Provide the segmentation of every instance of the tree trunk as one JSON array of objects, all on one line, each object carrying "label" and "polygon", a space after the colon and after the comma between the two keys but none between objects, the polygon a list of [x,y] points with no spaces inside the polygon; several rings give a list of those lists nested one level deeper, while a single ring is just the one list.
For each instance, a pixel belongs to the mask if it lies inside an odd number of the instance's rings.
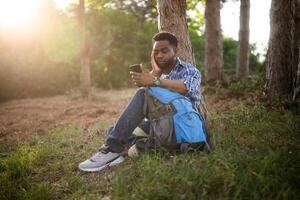
[{"label": "tree trunk", "polygon": [[236,76],[239,77],[248,77],[249,73],[249,26],[250,6],[250,0],[241,0],[240,9],[240,20],[239,41],[239,45],[237,54],[236,67]]},{"label": "tree trunk", "polygon": [[78,10],[80,27],[81,45],[80,61],[81,65],[80,78],[80,87],[81,93],[84,98],[89,97],[90,93],[91,82],[90,77],[90,63],[89,48],[87,44],[86,37],[85,18],[85,1],[83,0],[79,0],[79,6]]},{"label": "tree trunk", "polygon": [[204,62],[205,68],[205,75],[206,83],[210,84],[214,84],[217,80],[221,80],[222,71],[223,65],[222,39],[221,31],[220,14],[220,0],[206,0],[205,15],[205,64]]},{"label": "tree trunk", "polygon": [[272,100],[281,97],[286,97],[290,95],[292,91],[293,85],[293,79],[296,74],[295,67],[293,66],[294,60],[294,43],[295,25],[294,21],[295,7],[295,0],[272,0],[271,8],[270,13],[270,21],[271,27],[270,34],[269,49],[268,62],[266,76],[266,92],[269,99]]},{"label": "tree trunk", "polygon": [[[300,99],[300,0],[298,0],[296,1],[295,18],[295,48],[294,53],[295,57],[294,62],[294,66],[297,66],[297,72],[294,83],[295,82],[293,94],[293,100]],[[297,56],[298,54],[298,58]]]},{"label": "tree trunk", "polygon": [[174,34],[178,39],[179,42],[178,47],[177,55],[182,59],[195,65],[195,61],[191,44],[189,37],[187,22],[186,17],[186,0],[158,0],[158,13],[159,11],[158,20],[158,27],[159,31],[167,31]]}]

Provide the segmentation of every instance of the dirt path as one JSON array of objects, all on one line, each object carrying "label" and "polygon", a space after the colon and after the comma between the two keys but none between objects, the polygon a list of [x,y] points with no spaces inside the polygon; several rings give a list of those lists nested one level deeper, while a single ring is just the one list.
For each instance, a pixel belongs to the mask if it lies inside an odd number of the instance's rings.
[{"label": "dirt path", "polygon": [[[84,128],[88,127],[93,124],[100,121],[104,121],[112,124],[130,99],[134,92],[134,89],[126,89],[124,90],[113,90],[107,91],[99,90],[95,91],[91,100],[84,100],[80,98],[78,94],[67,95],[43,98],[39,98],[15,100],[2,103],[0,103],[0,143],[7,143],[21,139],[25,139],[34,134],[42,134],[51,129],[59,127],[65,127],[72,124],[78,124]],[[206,102],[210,111],[222,111],[237,103],[237,100],[231,99],[223,99],[219,97],[211,96],[206,96]]]}]

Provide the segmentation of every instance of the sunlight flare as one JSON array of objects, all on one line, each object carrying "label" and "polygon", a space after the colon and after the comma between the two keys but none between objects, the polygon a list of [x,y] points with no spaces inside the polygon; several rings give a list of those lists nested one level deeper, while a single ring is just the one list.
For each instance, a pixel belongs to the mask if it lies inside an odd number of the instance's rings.
[{"label": "sunlight flare", "polygon": [[77,3],[80,1],[78,0],[79,1],[73,0],[53,0],[54,4],[55,2],[55,7],[60,10],[64,10],[72,3]]},{"label": "sunlight flare", "polygon": [[26,27],[33,24],[37,13],[38,13],[38,9],[41,2],[41,0],[28,0],[24,1],[16,0],[1,0],[0,3],[0,26],[4,28],[11,28]]}]

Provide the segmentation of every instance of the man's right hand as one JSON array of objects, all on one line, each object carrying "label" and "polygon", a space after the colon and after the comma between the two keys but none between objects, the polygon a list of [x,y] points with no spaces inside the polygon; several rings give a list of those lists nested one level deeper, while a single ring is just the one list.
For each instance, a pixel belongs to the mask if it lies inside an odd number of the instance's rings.
[{"label": "man's right hand", "polygon": [[159,67],[156,62],[154,58],[154,53],[152,50],[151,56],[151,60],[152,72],[151,70],[152,75],[156,76],[154,77],[159,77],[162,73],[161,69]]}]

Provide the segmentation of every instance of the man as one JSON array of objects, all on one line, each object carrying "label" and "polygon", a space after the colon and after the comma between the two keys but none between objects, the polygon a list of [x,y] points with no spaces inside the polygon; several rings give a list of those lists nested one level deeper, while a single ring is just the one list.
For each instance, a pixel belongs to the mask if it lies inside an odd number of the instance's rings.
[{"label": "man", "polygon": [[[189,97],[194,107],[198,108],[200,101],[200,73],[192,64],[186,63],[176,57],[178,41],[176,37],[172,34],[167,32],[163,32],[156,34],[153,38],[153,47],[151,57],[152,72],[148,72],[141,64],[142,73],[130,72],[133,81],[135,85],[144,87],[151,86],[156,86],[163,87]],[[108,130],[108,138],[106,143],[106,147],[94,155],[89,159],[79,164],[79,168],[83,171],[99,171],[108,166],[116,165],[122,162],[125,159],[120,155],[136,127],[140,127],[144,132],[149,133],[149,122],[143,120],[145,117],[143,113],[144,95],[145,89],[139,88],[113,127]]]}]

